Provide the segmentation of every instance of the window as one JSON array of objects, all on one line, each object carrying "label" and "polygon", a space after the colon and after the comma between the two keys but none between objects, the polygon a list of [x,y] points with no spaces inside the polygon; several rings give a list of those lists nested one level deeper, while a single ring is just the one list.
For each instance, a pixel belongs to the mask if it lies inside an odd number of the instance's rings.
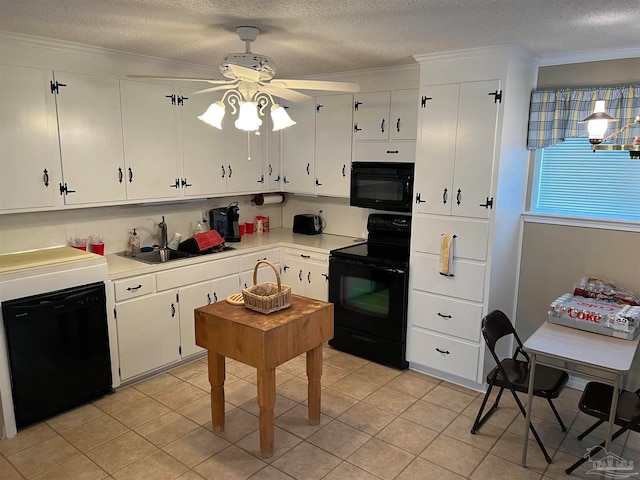
[{"label": "window", "polygon": [[532,188],[531,212],[594,218],[640,221],[640,160],[631,158],[628,151],[619,151],[593,152],[587,137],[566,138],[566,141],[536,151],[535,171]]}]

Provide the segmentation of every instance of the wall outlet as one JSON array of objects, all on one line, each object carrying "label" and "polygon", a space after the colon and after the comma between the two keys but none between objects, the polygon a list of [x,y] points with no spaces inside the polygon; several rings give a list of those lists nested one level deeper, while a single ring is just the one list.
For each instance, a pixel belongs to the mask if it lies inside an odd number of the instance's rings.
[{"label": "wall outlet", "polygon": [[65,235],[67,244],[71,244],[73,239],[77,237],[76,232],[76,227],[74,226],[66,226],[65,229]]}]

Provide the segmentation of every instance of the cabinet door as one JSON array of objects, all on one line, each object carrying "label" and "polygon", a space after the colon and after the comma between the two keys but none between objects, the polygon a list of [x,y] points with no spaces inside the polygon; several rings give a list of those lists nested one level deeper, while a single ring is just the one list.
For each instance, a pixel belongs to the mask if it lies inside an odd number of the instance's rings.
[{"label": "cabinet door", "polygon": [[265,120],[263,146],[263,157],[264,189],[266,191],[281,191],[282,169],[282,159],[281,155],[282,131],[272,131],[273,125],[269,114]]},{"label": "cabinet door", "polygon": [[315,185],[314,165],[315,161],[315,121],[316,111],[314,100],[300,103],[293,103],[287,104],[290,116],[297,124],[282,130],[282,156],[283,182],[282,187],[284,191],[300,193],[315,193]]},{"label": "cabinet door", "polygon": [[213,127],[199,120],[197,116],[202,114],[212,102],[211,97],[206,95],[191,95],[196,89],[181,89],[182,105],[180,109],[181,119],[183,174],[186,184],[183,190],[185,197],[221,194],[226,192],[226,177],[222,176],[219,166],[225,164],[225,140],[224,131]]},{"label": "cabinet door", "polygon": [[313,260],[307,260],[307,277],[305,278],[306,284],[306,296],[323,301],[328,301],[328,262],[321,262]]},{"label": "cabinet door", "polygon": [[175,198],[181,195],[180,177],[182,173],[179,143],[179,111],[177,105],[177,96],[172,86],[137,81],[121,80],[122,112],[125,157],[127,168],[127,199]]},{"label": "cabinet door", "polygon": [[353,95],[341,95],[316,96],[315,151],[315,158],[316,194],[323,195],[348,197],[350,192],[350,172],[352,136],[351,132]]},{"label": "cabinet door", "polygon": [[383,92],[359,93],[354,96],[353,137],[355,141],[364,140],[388,140],[389,136],[390,91]]},{"label": "cabinet door", "polygon": [[175,293],[170,291],[116,304],[116,312],[121,380],[125,380],[155,369],[179,360],[179,337],[177,304]]},{"label": "cabinet door", "polygon": [[227,192],[259,192],[263,190],[264,183],[262,134],[266,129],[264,122],[258,135],[254,132],[248,132],[227,126],[225,132],[227,177]]},{"label": "cabinet door", "polygon": [[53,206],[59,181],[59,158],[53,99],[46,91],[51,73],[35,68],[0,65],[0,103],[2,107],[0,113],[0,209],[5,210]]},{"label": "cabinet door", "polygon": [[292,294],[306,295],[306,267],[305,262],[294,258],[286,257],[283,265],[282,266],[282,283],[291,287]]},{"label": "cabinet door", "polygon": [[230,295],[240,292],[239,277],[237,273],[236,274],[216,279],[211,281],[211,296],[210,303],[213,303],[226,300],[225,299]]},{"label": "cabinet door", "polygon": [[[453,215],[480,218],[489,218],[490,209],[481,206],[491,195],[491,187],[495,150],[496,127],[499,105],[489,93],[499,91],[501,87],[498,79],[488,81],[464,83],[460,85],[456,147],[453,188],[455,196],[452,198],[451,209]],[[459,195],[460,204],[456,199]]]},{"label": "cabinet door", "polygon": [[455,157],[459,86],[458,84],[447,84],[424,87],[421,95],[429,98],[426,103],[426,107],[420,109],[420,138],[415,167],[414,194],[416,198],[420,197],[420,203],[414,203],[414,213],[432,213],[449,215],[451,211],[453,170]]},{"label": "cabinet door", "polygon": [[402,90],[394,90],[391,95],[390,118],[390,133],[389,138],[392,140],[415,140],[417,132],[418,104],[418,89],[404,89]]},{"label": "cabinet door", "polygon": [[204,350],[195,344],[195,329],[194,310],[199,307],[204,306],[211,302],[211,285],[209,281],[178,289],[179,307],[180,343],[182,359]]},{"label": "cabinet door", "polygon": [[61,84],[56,98],[63,174],[63,181],[67,186],[68,192],[65,196],[65,203],[75,205],[111,201],[121,201],[126,199],[123,147],[119,84],[117,79],[98,76],[54,71],[55,81]]}]

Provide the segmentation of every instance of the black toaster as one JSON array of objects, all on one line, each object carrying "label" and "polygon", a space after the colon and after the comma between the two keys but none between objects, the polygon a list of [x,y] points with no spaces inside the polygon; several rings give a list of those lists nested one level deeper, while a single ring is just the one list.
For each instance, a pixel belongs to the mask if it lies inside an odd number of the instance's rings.
[{"label": "black toaster", "polygon": [[299,233],[309,235],[313,235],[322,233],[323,226],[322,223],[322,219],[319,215],[309,214],[300,214],[294,216],[293,223],[293,233]]}]

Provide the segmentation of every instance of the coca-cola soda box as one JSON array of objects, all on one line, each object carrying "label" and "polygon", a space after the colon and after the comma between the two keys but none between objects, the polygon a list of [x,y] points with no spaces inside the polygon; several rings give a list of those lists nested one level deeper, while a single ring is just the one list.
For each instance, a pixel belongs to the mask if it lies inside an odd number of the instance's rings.
[{"label": "coca-cola soda box", "polygon": [[550,322],[583,330],[630,340],[635,338],[640,331],[636,322],[637,316],[631,312],[629,306],[596,299],[564,294],[551,303],[548,312]]}]

